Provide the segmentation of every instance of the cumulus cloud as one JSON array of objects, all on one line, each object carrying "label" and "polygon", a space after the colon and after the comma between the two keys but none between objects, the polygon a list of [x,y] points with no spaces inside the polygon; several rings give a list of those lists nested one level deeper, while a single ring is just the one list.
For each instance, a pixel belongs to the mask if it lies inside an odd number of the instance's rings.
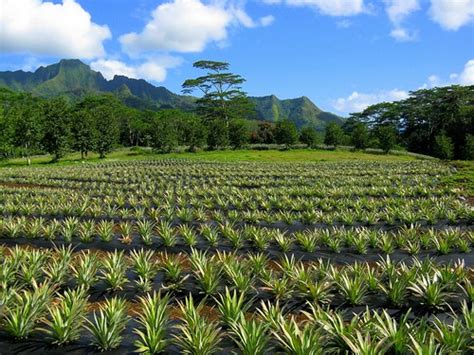
[{"label": "cumulus cloud", "polygon": [[129,53],[136,53],[159,50],[185,52],[201,52],[209,42],[216,41],[223,41],[227,36],[227,27],[230,23],[232,18],[223,8],[215,5],[206,5],[197,0],[175,0],[173,1],[159,5],[153,12],[151,21],[149,21],[141,33],[129,33],[120,37],[120,41],[124,50]]},{"label": "cumulus cloud", "polygon": [[[297,6],[306,6],[311,7],[316,9],[323,14],[333,16],[351,16],[359,14],[364,11],[364,0],[284,0],[288,5]],[[267,2],[273,0],[264,0]]]},{"label": "cumulus cloud", "polygon": [[457,77],[456,78],[459,84],[464,85],[474,85],[474,59],[471,59],[465,64],[463,72]]},{"label": "cumulus cloud", "polygon": [[141,64],[133,65],[117,60],[111,59],[100,59],[91,63],[90,65],[93,70],[101,72],[106,79],[111,80],[116,75],[123,75],[130,78],[150,80],[151,81],[161,82],[166,79],[167,69],[177,66],[181,63],[181,59],[174,57],[162,57],[164,58],[150,59]]},{"label": "cumulus cloud", "polygon": [[403,21],[412,13],[419,10],[420,8],[419,0],[384,0],[386,7],[386,11],[388,16],[394,27],[391,32],[390,35],[394,38],[399,41],[408,41],[416,39],[416,33],[407,29],[403,27]]},{"label": "cumulus cloud", "polygon": [[429,12],[433,20],[438,23],[444,28],[448,30],[457,30],[461,27],[473,21],[474,19],[474,0],[431,0],[431,6]]},{"label": "cumulus cloud", "polygon": [[460,73],[454,73],[450,74],[448,79],[442,79],[437,75],[433,75],[429,76],[427,82],[422,85],[421,88],[431,88],[452,85],[462,85],[466,86],[470,85],[474,85],[474,58],[466,62],[463,69]]},{"label": "cumulus cloud", "polygon": [[228,33],[228,28],[235,23],[248,28],[270,25],[274,20],[274,16],[268,15],[256,20],[252,19],[245,11],[242,5],[227,1],[204,3],[200,0],[173,0],[158,6],[152,13],[152,18],[141,32],[131,32],[120,37],[122,48],[127,54],[136,55],[142,53],[157,51],[200,52],[211,42],[225,43]]},{"label": "cumulus cloud", "polygon": [[86,11],[74,0],[65,0],[60,4],[39,0],[2,0],[0,15],[0,52],[7,53],[24,53],[36,55],[44,55],[86,58],[92,58],[104,55],[103,41],[111,37],[109,27],[99,25],[92,22],[90,14]]},{"label": "cumulus cloud", "polygon": [[[390,102],[402,100],[407,98],[409,94],[407,91],[396,89],[386,91],[381,91],[373,93],[362,93],[355,91],[346,98],[342,97],[332,101],[332,106],[338,111],[344,113],[359,112],[371,105],[381,102]],[[434,74],[428,77],[427,80],[419,89],[423,89],[453,85],[474,85],[474,58],[466,62],[463,69],[460,73],[453,73],[449,75],[449,79],[445,80]]]},{"label": "cumulus cloud", "polygon": [[383,91],[375,93],[362,93],[355,91],[350,95],[346,98],[339,98],[333,101],[333,107],[337,110],[341,112],[347,113],[354,112],[359,112],[363,110],[369,106],[381,102],[389,102],[402,100],[408,97],[408,92],[403,90],[394,89],[389,91]]}]

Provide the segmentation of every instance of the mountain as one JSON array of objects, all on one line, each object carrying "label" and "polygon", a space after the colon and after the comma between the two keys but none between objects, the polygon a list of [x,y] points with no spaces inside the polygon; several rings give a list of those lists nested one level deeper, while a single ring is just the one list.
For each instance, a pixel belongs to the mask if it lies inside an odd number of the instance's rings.
[{"label": "mountain", "polygon": [[293,121],[299,127],[310,125],[316,128],[324,128],[327,123],[332,122],[342,123],[342,119],[341,117],[331,113],[323,111],[319,108],[308,98],[304,96],[299,98],[280,100],[274,95],[269,96],[259,97],[250,97],[250,100],[256,105],[257,118],[260,120],[267,120],[276,121],[286,119]]},{"label": "mountain", "polygon": [[[196,97],[176,94],[162,86],[157,87],[142,79],[133,79],[125,76],[117,75],[111,80],[106,80],[100,72],[93,71],[88,65],[76,59],[63,59],[58,63],[38,68],[35,72],[11,71],[0,72],[0,87],[6,87],[18,91],[30,92],[35,96],[50,97],[62,95],[74,100],[91,93],[112,93],[128,106],[143,109],[150,109],[177,108],[189,111],[195,107]],[[284,119],[291,119],[299,127],[306,125],[310,125],[316,128],[323,128],[329,121],[342,122],[342,118],[334,114],[322,111],[307,97],[292,99],[280,100],[275,95],[260,97],[249,97],[255,105],[257,119],[262,120],[276,121]]]}]

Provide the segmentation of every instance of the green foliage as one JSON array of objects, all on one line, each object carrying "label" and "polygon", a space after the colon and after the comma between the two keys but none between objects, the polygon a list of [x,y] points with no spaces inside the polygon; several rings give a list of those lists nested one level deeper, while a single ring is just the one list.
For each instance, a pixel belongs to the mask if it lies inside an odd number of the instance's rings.
[{"label": "green foliage", "polygon": [[357,149],[363,149],[367,148],[369,141],[369,133],[367,128],[365,124],[361,123],[356,123],[353,128],[351,136],[351,141],[353,146]]},{"label": "green foliage", "polygon": [[466,142],[464,148],[464,159],[469,160],[474,160],[474,134],[468,134],[466,137]]},{"label": "green foliage", "polygon": [[392,125],[385,125],[378,127],[378,128],[376,133],[379,140],[379,148],[380,148],[386,153],[388,153],[395,146],[397,138],[397,133],[395,129]]},{"label": "green foliage", "polygon": [[151,128],[151,144],[153,148],[159,151],[164,152],[169,152],[176,148],[179,144],[178,135],[178,130],[177,123],[175,119],[178,113],[173,110],[166,110],[160,112],[155,115],[153,126]]},{"label": "green foliage", "polygon": [[342,144],[344,137],[344,133],[341,127],[337,124],[333,122],[330,122],[326,128],[324,140],[324,143],[327,145],[336,147],[341,144]]},{"label": "green foliage", "polygon": [[243,119],[235,119],[229,122],[229,142],[231,146],[235,149],[241,148],[249,142],[250,134],[249,135],[248,122]]},{"label": "green foliage", "polygon": [[443,132],[442,131],[440,135],[435,136],[435,140],[434,145],[433,152],[435,156],[441,159],[448,160],[453,158],[454,152],[454,146],[451,139]]},{"label": "green foliage", "polygon": [[207,122],[208,132],[207,140],[208,148],[212,150],[220,148],[226,148],[229,144],[229,132],[228,127],[224,121],[219,119],[212,119]]},{"label": "green foliage", "polygon": [[228,128],[230,119],[245,117],[251,112],[252,105],[247,98],[246,93],[242,91],[241,85],[245,82],[245,79],[239,75],[228,72],[230,64],[223,62],[202,60],[194,63],[193,66],[199,69],[206,70],[207,74],[194,79],[188,79],[182,85],[184,94],[189,94],[197,90],[204,95],[197,100],[199,114],[203,117],[210,120],[223,120]]},{"label": "green foliage", "polygon": [[278,144],[286,144],[284,145],[289,146],[297,142],[298,137],[298,132],[296,126],[293,121],[287,120],[283,120],[276,123],[275,134],[275,139]]},{"label": "green foliage", "polygon": [[43,146],[47,152],[53,155],[53,163],[62,157],[70,147],[70,108],[64,99],[60,98],[56,98],[46,102],[44,106],[43,119],[45,129],[45,133],[43,139]]},{"label": "green foliage", "polygon": [[318,136],[314,128],[310,127],[311,126],[306,126],[301,130],[299,138],[300,142],[307,145],[309,148],[313,147],[317,144]]},{"label": "green foliage", "polygon": [[[352,114],[353,118],[367,123],[370,128],[377,132],[377,128],[383,126],[393,126],[399,134],[401,142],[411,151],[426,154],[459,159],[468,157],[469,135],[474,134],[474,86],[454,86],[440,87],[429,89],[423,89],[411,92],[408,99],[392,103],[382,103],[370,106],[360,113]],[[450,139],[452,144],[452,154],[449,153],[450,149],[448,139],[438,137],[443,135]]]}]

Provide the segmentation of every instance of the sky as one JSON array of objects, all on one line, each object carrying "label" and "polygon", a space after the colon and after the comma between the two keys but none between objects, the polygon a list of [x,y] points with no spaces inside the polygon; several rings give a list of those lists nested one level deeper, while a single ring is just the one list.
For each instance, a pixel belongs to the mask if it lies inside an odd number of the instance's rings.
[{"label": "sky", "polygon": [[17,70],[34,71],[40,66],[54,63],[63,58],[79,58],[109,79],[117,74],[144,79],[156,85],[162,85],[175,92],[180,92],[183,80],[203,74],[192,66],[193,62],[203,59],[230,62],[231,70],[247,79],[243,89],[251,96],[276,95],[280,98],[308,97],[320,108],[343,115],[359,111],[376,102],[405,99],[409,91],[453,84],[474,85],[474,0],[171,0],[0,0],[0,70]]}]

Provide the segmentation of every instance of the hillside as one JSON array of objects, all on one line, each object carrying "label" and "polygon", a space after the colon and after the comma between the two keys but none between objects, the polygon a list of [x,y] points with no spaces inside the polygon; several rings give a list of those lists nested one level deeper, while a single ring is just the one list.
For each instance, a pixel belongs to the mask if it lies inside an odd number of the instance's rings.
[{"label": "hillside", "polygon": [[[117,75],[111,80],[106,80],[100,72],[93,71],[88,65],[76,59],[63,60],[58,63],[38,68],[35,72],[11,71],[0,72],[0,87],[6,87],[18,91],[30,92],[34,95],[48,97],[64,95],[73,100],[91,93],[112,93],[128,106],[143,109],[150,109],[177,108],[189,111],[194,108],[196,98],[189,96],[175,94],[163,86],[155,86],[142,79],[133,79],[125,76]],[[260,120],[277,121],[283,119],[290,119],[299,127],[310,125],[316,128],[324,128],[327,123],[333,121],[342,122],[342,118],[334,114],[322,111],[307,97],[292,99],[280,100],[275,95],[260,97],[250,97],[251,101],[255,104],[256,112],[256,117]]]}]

